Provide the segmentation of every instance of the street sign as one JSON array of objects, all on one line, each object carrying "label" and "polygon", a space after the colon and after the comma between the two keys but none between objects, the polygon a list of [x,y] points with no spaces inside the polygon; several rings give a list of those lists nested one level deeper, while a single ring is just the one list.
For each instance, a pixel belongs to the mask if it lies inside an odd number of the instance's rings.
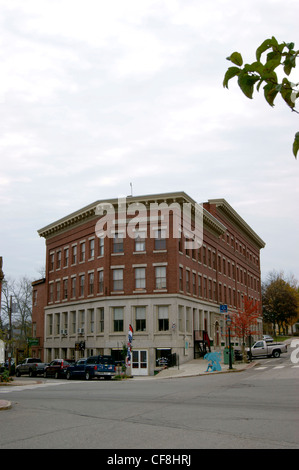
[{"label": "street sign", "polygon": [[28,338],[27,341],[28,341],[28,345],[31,346],[39,346],[39,338]]},{"label": "street sign", "polygon": [[220,304],[220,313],[227,313],[227,309],[228,311],[227,306],[226,304],[222,304],[221,306]]}]

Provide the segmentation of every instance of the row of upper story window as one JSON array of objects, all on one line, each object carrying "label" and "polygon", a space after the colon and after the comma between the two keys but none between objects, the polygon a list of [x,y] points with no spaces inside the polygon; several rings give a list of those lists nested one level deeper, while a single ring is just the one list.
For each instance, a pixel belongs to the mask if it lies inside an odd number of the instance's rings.
[{"label": "row of upper story window", "polygon": [[242,242],[239,238],[232,234],[227,230],[221,237],[224,244],[231,247],[231,249],[240,254],[246,258],[251,262],[256,265],[259,266],[259,256],[251,251],[248,246],[246,246],[244,242]]},{"label": "row of upper story window", "polygon": [[[82,263],[93,260],[104,256],[105,242],[105,237],[98,238],[93,236],[88,241],[84,240],[49,253],[49,272]],[[178,240],[178,246],[179,252],[208,267],[235,279],[235,262],[228,260],[226,256],[220,254],[219,251],[216,255],[216,250],[206,246],[206,244],[197,249],[185,248],[183,237]],[[106,240],[111,241],[111,253],[116,255],[124,253],[124,238],[122,234],[115,234],[114,238]],[[167,245],[166,230],[156,230],[156,236],[154,240],[154,251],[163,251],[167,249]],[[134,248],[133,253],[146,253],[146,239],[143,232],[139,232],[134,240]],[[258,257],[253,256],[258,267],[259,262]]]},{"label": "row of upper story window", "polygon": [[[104,289],[104,269],[99,268],[95,276],[95,271],[79,274],[77,280],[77,275],[73,275],[70,279],[67,277],[62,280],[58,279],[49,282],[49,303],[56,302],[65,301],[69,299],[84,298],[86,295],[89,296],[106,294],[106,289]],[[111,285],[110,294],[118,294],[124,292],[125,283],[123,267],[111,267]],[[167,289],[167,266],[154,266],[154,291],[163,291]],[[134,284],[136,292],[146,291],[146,267],[134,267]]]},{"label": "row of upper story window", "polygon": [[[65,301],[97,295],[107,295],[107,290],[104,285],[104,269],[98,269],[95,275],[94,270],[86,274],[83,273],[62,279],[57,279],[49,283],[48,303]],[[201,273],[191,272],[187,267],[184,274],[183,267],[179,267],[179,292],[186,293],[198,297],[221,303],[223,302],[236,306],[240,305],[236,298],[231,296],[231,291],[235,297],[236,288],[217,281],[206,276]],[[111,282],[109,295],[118,294],[124,294],[126,285],[125,283],[133,280],[125,277],[125,267],[111,267]],[[150,285],[154,293],[164,292],[167,291],[167,266],[154,266],[154,285]],[[133,293],[146,293],[148,280],[147,275],[147,268],[143,266],[141,267],[134,267]],[[259,298],[259,280],[248,276],[249,284],[244,285],[244,290],[252,289],[255,293],[255,298]]]},{"label": "row of upper story window", "polygon": [[[84,240],[54,251],[50,251],[49,256],[49,272],[63,268],[66,268],[70,265],[75,265],[78,263],[82,263],[93,260],[97,257],[103,257],[105,252],[105,239],[111,243],[110,252],[113,254],[119,254],[124,253],[124,237],[122,233],[116,233],[113,238],[101,237],[91,237],[88,241]],[[159,251],[166,250],[166,230],[155,230],[154,246],[154,250]],[[146,240],[144,232],[139,232],[133,240],[134,246],[134,252],[139,253],[146,253]]]}]

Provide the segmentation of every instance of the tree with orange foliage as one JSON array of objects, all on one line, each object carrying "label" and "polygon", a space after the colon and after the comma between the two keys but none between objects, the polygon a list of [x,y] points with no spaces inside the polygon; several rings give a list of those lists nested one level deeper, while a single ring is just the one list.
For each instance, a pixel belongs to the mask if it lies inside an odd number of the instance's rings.
[{"label": "tree with orange foliage", "polygon": [[261,315],[260,310],[260,306],[259,302],[254,303],[254,301],[245,296],[243,298],[243,308],[238,309],[237,313],[232,314],[231,317],[232,323],[231,327],[233,335],[241,339],[242,339],[242,345],[243,361],[246,362],[247,356],[245,352],[245,346],[246,340],[249,336],[260,333],[257,328],[258,319]]}]

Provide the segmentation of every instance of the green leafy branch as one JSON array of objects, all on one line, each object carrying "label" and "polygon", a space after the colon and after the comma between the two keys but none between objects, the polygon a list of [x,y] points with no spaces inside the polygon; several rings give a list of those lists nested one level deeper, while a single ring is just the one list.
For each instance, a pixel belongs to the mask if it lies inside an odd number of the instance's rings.
[{"label": "green leafy branch", "polygon": [[[273,108],[275,99],[279,93],[287,105],[293,112],[299,113],[295,108],[296,101],[299,97],[299,92],[297,88],[299,83],[293,83],[287,78],[296,66],[296,60],[299,55],[299,49],[296,52],[294,43],[284,43],[279,44],[275,37],[264,41],[256,50],[256,61],[250,64],[243,65],[243,60],[242,55],[238,52],[234,52],[226,59],[232,62],[234,66],[229,67],[225,74],[223,86],[227,88],[229,80],[237,76],[239,86],[242,91],[248,98],[252,99],[255,87],[258,92],[263,83],[264,96],[269,105]],[[296,132],[293,144],[293,153],[296,159],[299,148],[299,132]],[[279,82],[276,69],[281,66],[286,76]],[[261,62],[261,57],[268,50],[265,63]]]}]

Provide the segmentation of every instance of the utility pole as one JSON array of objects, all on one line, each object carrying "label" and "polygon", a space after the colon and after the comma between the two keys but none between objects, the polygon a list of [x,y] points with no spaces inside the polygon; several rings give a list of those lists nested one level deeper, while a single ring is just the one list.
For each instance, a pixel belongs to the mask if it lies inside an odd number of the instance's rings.
[{"label": "utility pole", "polygon": [[11,373],[11,361],[12,347],[11,343],[12,337],[12,294],[10,297],[10,302],[8,311],[9,315],[9,329],[8,348],[8,358],[9,372],[9,376]]}]

